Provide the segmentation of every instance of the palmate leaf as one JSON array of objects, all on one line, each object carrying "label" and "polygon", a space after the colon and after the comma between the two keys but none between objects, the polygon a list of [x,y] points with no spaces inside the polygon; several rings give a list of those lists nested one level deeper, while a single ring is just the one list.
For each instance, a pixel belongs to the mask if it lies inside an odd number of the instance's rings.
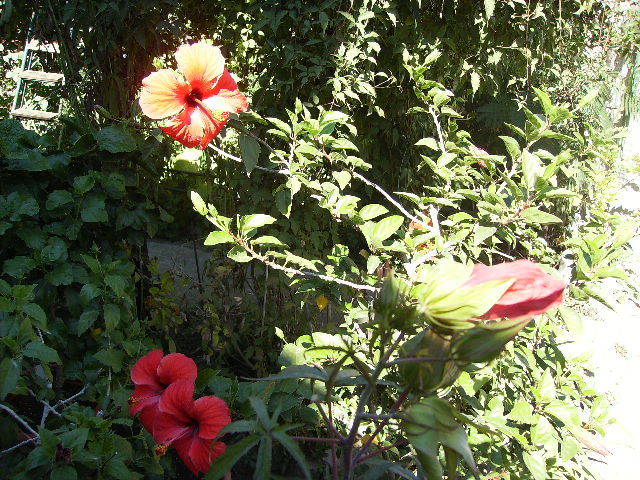
[{"label": "palmate leaf", "polygon": [[218,480],[224,477],[243,456],[260,441],[264,437],[260,434],[252,434],[236,443],[228,446],[226,450],[223,454],[216,458],[215,463],[215,468],[213,468],[205,476],[205,480]]}]

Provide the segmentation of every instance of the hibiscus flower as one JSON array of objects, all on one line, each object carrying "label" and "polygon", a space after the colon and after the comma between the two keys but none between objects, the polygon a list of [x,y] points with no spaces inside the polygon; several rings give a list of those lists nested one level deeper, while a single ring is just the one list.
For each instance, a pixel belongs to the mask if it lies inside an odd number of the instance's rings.
[{"label": "hibiscus flower", "polygon": [[180,353],[174,353],[164,356],[163,351],[158,349],[151,352],[138,360],[134,366],[131,374],[132,380],[136,386],[132,396],[129,401],[130,407],[130,414],[134,416],[139,413],[142,424],[149,432],[153,433],[153,427],[158,411],[158,405],[161,396],[168,386],[179,380],[186,380],[193,383],[197,377],[197,366],[192,359]]},{"label": "hibiscus flower", "polygon": [[513,283],[493,307],[479,318],[491,320],[506,317],[513,318],[538,315],[561,304],[563,299],[564,290],[566,286],[562,281],[546,273],[537,265],[528,260],[519,260],[511,262],[507,262],[491,266],[480,264],[475,265],[470,278],[462,287],[472,287],[486,282],[499,280],[516,279]]},{"label": "hibiscus flower", "polygon": [[166,125],[159,127],[181,143],[189,147],[199,146],[203,149],[218,135],[229,119],[229,113],[239,113],[245,111],[248,106],[246,97],[239,91],[235,81],[225,67],[225,61],[218,47],[202,42],[187,44],[180,46],[175,55],[178,67],[184,78],[172,70],[162,69],[152,73],[142,80],[142,90],[139,101],[143,113],[153,119],[167,119]]},{"label": "hibiscus flower", "polygon": [[194,387],[194,382],[184,380],[173,383],[165,391],[159,403],[159,412],[156,419],[153,435],[157,444],[156,453],[164,454],[169,446],[173,446],[189,469],[196,475],[208,472],[214,459],[223,453],[226,449],[226,445],[221,442],[214,442],[223,428],[231,422],[229,406],[220,398],[213,396],[206,396],[193,401]]}]

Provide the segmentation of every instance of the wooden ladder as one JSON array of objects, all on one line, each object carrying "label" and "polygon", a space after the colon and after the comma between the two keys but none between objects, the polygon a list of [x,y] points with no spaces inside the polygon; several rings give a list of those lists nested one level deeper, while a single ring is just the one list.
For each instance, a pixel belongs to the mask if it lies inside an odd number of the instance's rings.
[{"label": "wooden ladder", "polygon": [[25,107],[25,97],[27,93],[27,87],[29,82],[40,82],[63,85],[65,80],[63,74],[46,72],[32,69],[35,58],[35,52],[45,52],[55,55],[59,54],[59,45],[55,42],[47,43],[34,39],[36,19],[36,15],[34,12],[28,32],[22,62],[12,106],[9,116],[40,121],[50,121],[56,119],[60,115],[62,104],[61,100],[57,112],[30,109]]}]

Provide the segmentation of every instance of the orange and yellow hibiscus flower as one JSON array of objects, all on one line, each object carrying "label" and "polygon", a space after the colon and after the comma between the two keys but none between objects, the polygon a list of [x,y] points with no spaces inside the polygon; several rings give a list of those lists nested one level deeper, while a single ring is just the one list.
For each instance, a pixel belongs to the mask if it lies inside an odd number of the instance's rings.
[{"label": "orange and yellow hibiscus flower", "polygon": [[184,77],[169,69],[162,69],[152,73],[142,80],[142,90],[139,101],[143,113],[154,120],[167,119],[166,124],[159,128],[186,146],[191,147],[199,146],[203,149],[217,136],[228,121],[230,113],[239,113],[245,111],[248,106],[246,97],[239,91],[235,81],[225,67],[225,61],[219,48],[204,42],[179,46],[175,55],[179,71]]}]

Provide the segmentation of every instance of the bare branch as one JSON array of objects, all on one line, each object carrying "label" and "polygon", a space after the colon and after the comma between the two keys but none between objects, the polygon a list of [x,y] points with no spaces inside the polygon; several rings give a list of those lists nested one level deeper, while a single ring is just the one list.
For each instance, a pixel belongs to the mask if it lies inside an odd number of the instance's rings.
[{"label": "bare branch", "polygon": [[[226,158],[230,159],[236,162],[243,163],[243,161],[241,158],[226,152],[212,143],[208,146],[222,156]],[[284,175],[289,177],[289,172],[286,170],[279,170],[263,167],[256,165],[254,169],[271,173]]]},{"label": "bare branch", "polygon": [[447,153],[447,149],[439,119],[436,112],[432,106],[429,106],[429,111],[434,121],[438,135],[441,149],[443,153]]},{"label": "bare branch", "polygon": [[36,435],[35,437],[27,439],[15,445],[4,450],[0,451],[0,456],[1,456],[14,450],[22,446],[30,443],[34,443],[38,442],[39,438],[39,435]]},{"label": "bare branch", "polygon": [[34,435],[38,435],[38,433],[24,420],[15,412],[10,408],[9,407],[2,404],[0,404],[0,409],[6,412],[28,431]]}]

